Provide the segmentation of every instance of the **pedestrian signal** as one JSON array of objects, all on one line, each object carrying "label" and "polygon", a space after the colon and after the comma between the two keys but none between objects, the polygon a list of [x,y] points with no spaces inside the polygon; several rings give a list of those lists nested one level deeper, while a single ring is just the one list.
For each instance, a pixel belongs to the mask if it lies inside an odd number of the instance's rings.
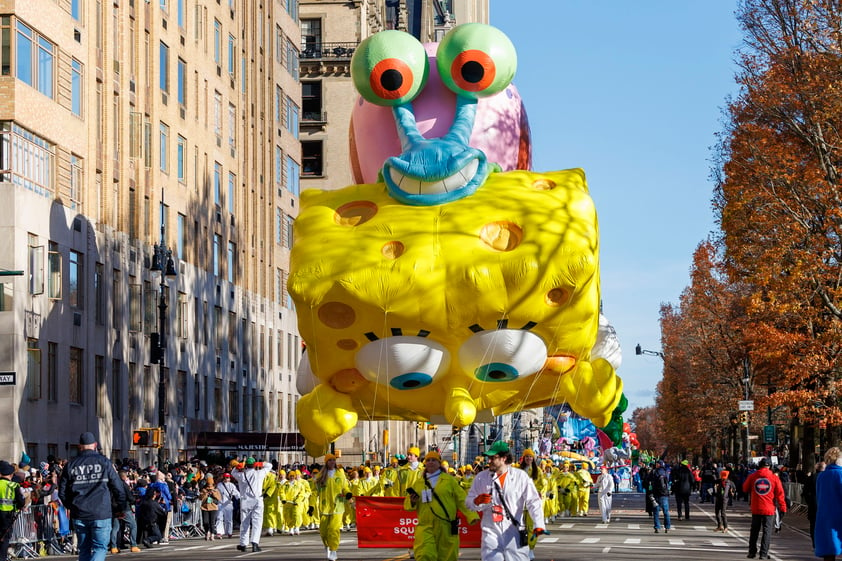
[{"label": "pedestrian signal", "polygon": [[133,431],[132,440],[133,445],[138,447],[151,446],[152,444],[152,429],[140,429]]},{"label": "pedestrian signal", "polygon": [[741,411],[739,414],[739,420],[742,425],[748,425],[749,418],[748,415],[748,411]]}]

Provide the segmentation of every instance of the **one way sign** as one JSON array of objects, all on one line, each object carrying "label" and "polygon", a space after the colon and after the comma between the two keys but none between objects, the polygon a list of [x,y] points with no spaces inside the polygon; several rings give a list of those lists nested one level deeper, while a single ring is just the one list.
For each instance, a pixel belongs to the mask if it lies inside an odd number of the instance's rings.
[{"label": "one way sign", "polygon": [[15,385],[16,381],[16,372],[0,372],[0,385]]}]

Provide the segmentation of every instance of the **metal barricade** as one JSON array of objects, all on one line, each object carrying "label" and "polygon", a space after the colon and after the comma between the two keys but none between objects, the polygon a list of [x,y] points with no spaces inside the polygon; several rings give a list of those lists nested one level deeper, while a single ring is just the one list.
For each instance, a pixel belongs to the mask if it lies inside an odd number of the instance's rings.
[{"label": "metal barricade", "polygon": [[202,525],[200,502],[198,498],[192,499],[183,499],[176,504],[173,513],[171,528],[171,533],[178,538],[199,537],[204,536]]},{"label": "metal barricade", "polygon": [[12,531],[10,543],[14,558],[30,558],[50,555],[65,554],[72,550],[72,536],[67,524],[66,511],[64,517],[65,524],[61,524],[62,518],[57,510],[64,508],[51,505],[38,504],[29,506],[18,513]]}]

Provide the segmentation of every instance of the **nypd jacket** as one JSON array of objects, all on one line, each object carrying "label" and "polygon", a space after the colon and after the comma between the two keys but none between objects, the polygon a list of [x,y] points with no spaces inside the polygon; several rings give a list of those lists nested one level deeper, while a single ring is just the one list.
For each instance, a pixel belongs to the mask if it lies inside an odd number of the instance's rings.
[{"label": "nypd jacket", "polygon": [[746,480],[743,485],[743,491],[750,494],[750,502],[752,515],[774,515],[776,506],[782,513],[786,512],[786,503],[785,496],[782,484],[779,478],[767,467],[763,467],[751,474]]},{"label": "nypd jacket", "polygon": [[64,505],[69,508],[73,519],[84,521],[108,519],[112,518],[112,493],[114,497],[114,506],[121,510],[126,510],[127,498],[124,486],[110,460],[94,450],[85,450],[78,456],[69,461],[62,472],[59,482],[59,497]]}]

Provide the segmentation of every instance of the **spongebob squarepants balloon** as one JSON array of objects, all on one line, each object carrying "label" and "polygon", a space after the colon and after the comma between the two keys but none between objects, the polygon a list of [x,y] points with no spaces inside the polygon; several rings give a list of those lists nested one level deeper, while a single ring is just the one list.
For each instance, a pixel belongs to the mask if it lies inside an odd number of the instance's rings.
[{"label": "spongebob squarepants balloon", "polygon": [[425,138],[418,130],[412,102],[424,88],[430,65],[424,46],[407,33],[386,30],[362,41],[352,60],[352,79],[365,101],[391,108],[402,151],[383,162],[380,182],[350,186],[336,191],[304,190],[296,222],[289,290],[296,304],[299,328],[308,349],[299,371],[298,425],[311,455],[320,455],[334,439],[351,429],[359,419],[439,420],[460,427],[489,416],[565,402],[600,427],[608,422],[622,392],[622,384],[608,360],[591,356],[599,324],[598,230],[595,211],[581,169],[539,173],[520,170],[503,172],[482,150],[470,145],[479,99],[506,91],[515,72],[516,57],[513,45],[499,30],[483,24],[463,24],[452,29],[438,45],[434,64],[456,103],[449,130],[441,137]]}]

